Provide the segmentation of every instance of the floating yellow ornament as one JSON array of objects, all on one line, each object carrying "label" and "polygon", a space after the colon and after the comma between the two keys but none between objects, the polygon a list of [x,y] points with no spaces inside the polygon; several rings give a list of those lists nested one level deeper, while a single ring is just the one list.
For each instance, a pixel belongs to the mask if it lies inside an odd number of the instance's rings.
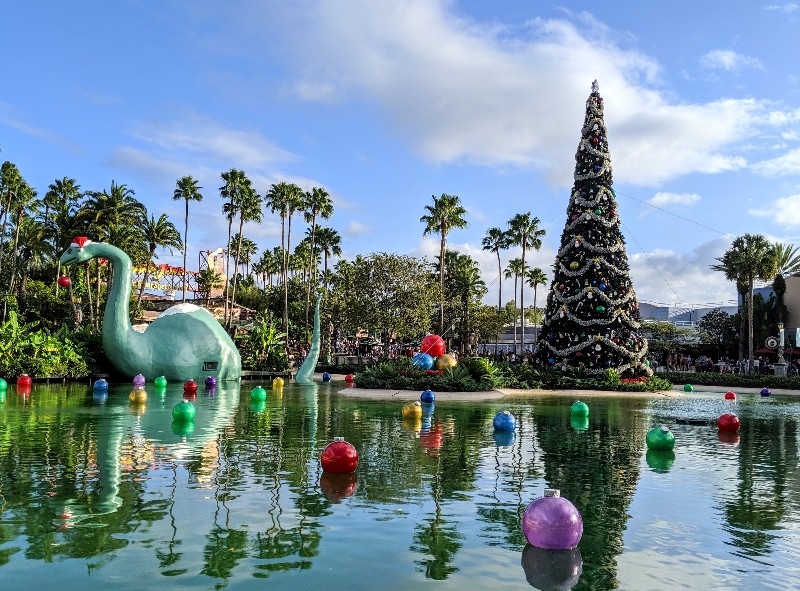
[{"label": "floating yellow ornament", "polygon": [[147,394],[145,390],[140,388],[137,388],[130,392],[129,397],[129,402],[136,404],[141,404],[147,402]]},{"label": "floating yellow ornament", "polygon": [[421,419],[422,415],[422,407],[420,401],[414,401],[408,403],[403,406],[402,411],[402,416],[407,419]]}]

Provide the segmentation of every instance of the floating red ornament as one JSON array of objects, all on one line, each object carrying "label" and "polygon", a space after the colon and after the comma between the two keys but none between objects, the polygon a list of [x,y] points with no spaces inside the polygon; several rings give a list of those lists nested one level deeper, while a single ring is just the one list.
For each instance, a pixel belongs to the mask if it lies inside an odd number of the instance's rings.
[{"label": "floating red ornament", "polygon": [[336,437],[334,441],[326,446],[321,455],[321,463],[323,471],[335,473],[351,473],[356,470],[358,463],[358,453],[354,446],[340,437]]},{"label": "floating red ornament", "polygon": [[65,275],[61,275],[58,279],[57,281],[59,285],[63,287],[67,287],[69,286],[71,282],[69,278]]},{"label": "floating red ornament", "polygon": [[740,421],[738,417],[734,414],[730,413],[726,413],[721,415],[717,421],[718,430],[725,432],[737,432],[740,428]]}]

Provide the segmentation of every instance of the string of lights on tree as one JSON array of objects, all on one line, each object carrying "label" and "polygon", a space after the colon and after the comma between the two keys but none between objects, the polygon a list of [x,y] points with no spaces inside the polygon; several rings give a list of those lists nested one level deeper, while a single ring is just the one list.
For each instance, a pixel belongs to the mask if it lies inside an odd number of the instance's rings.
[{"label": "string of lights on tree", "polygon": [[573,187],[567,210],[567,218],[554,264],[553,280],[550,286],[537,354],[538,361],[551,367],[566,369],[582,366],[591,374],[614,368],[624,376],[652,375],[652,371],[645,360],[648,348],[646,339],[641,336],[639,307],[630,278],[630,270],[619,218],[615,192],[612,187],[612,170],[603,114],[603,100],[596,80],[586,103],[586,114],[577,153]]}]

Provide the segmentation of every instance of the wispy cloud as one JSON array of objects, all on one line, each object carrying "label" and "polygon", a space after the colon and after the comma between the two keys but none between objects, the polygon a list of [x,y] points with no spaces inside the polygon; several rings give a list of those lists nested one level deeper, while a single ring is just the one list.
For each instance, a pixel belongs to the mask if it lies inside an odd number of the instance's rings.
[{"label": "wispy cloud", "polygon": [[360,222],[353,220],[347,226],[344,231],[344,234],[349,237],[355,237],[362,236],[367,234],[371,234],[374,230],[370,227],[365,225]]},{"label": "wispy cloud", "polygon": [[649,201],[650,204],[656,206],[681,205],[687,206],[692,205],[700,201],[701,197],[700,195],[692,193],[684,193],[684,194],[665,192],[657,192]]},{"label": "wispy cloud", "polygon": [[744,69],[764,69],[759,59],[740,54],[730,50],[714,50],[707,53],[700,58],[700,64],[703,68],[710,69],[719,69],[733,73],[737,73]]},{"label": "wispy cloud", "polygon": [[748,213],[755,216],[769,218],[772,222],[778,226],[786,228],[800,228],[800,194],[796,194],[765,203],[762,207],[749,209]]},{"label": "wispy cloud", "polygon": [[800,9],[800,5],[793,3],[784,3],[786,4],[774,5],[767,5],[763,8],[768,11],[776,11],[785,13],[790,14]]}]

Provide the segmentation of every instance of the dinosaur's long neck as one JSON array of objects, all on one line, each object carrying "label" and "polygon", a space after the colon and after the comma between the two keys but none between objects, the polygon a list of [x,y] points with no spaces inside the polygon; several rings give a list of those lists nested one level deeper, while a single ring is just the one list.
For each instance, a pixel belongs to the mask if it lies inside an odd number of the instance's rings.
[{"label": "dinosaur's long neck", "polygon": [[135,332],[130,324],[129,315],[129,304],[132,281],[132,263],[127,254],[118,248],[108,244],[100,243],[94,243],[86,248],[91,248],[94,255],[109,260],[112,266],[113,274],[111,287],[103,318],[103,337],[110,336],[118,343],[127,343]]}]

